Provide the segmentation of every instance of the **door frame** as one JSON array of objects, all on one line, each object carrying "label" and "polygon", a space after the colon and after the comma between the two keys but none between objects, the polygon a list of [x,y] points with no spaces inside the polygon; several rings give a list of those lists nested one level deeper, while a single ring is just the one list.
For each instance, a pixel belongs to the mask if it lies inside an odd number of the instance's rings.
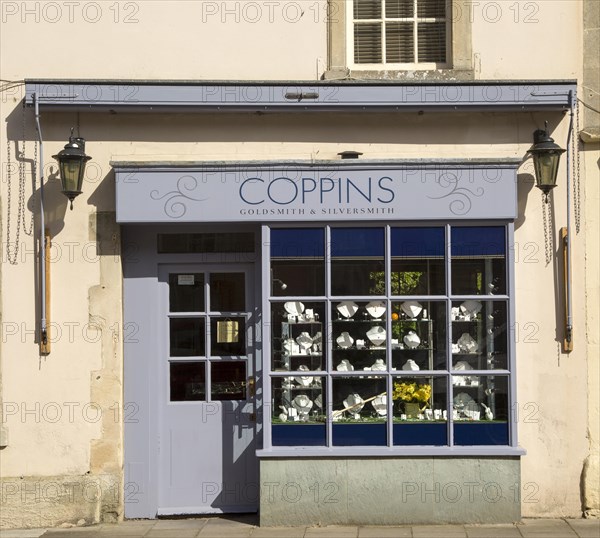
[{"label": "door frame", "polygon": [[[263,416],[262,373],[263,369],[261,297],[262,283],[262,263],[260,245],[260,227],[252,225],[202,225],[126,225],[122,227],[122,244],[121,259],[123,270],[123,345],[124,367],[123,380],[124,476],[123,497],[126,518],[156,518],[158,514],[159,477],[157,472],[159,461],[159,416],[160,370],[161,366],[158,337],[160,325],[159,268],[163,265],[212,264],[253,266],[253,282],[248,283],[250,293],[254,293],[255,335],[254,340],[254,371],[256,382],[255,406],[256,410],[255,443],[258,451],[263,445]],[[254,253],[174,254],[157,254],[157,233],[222,233],[254,231],[255,241]]]}]

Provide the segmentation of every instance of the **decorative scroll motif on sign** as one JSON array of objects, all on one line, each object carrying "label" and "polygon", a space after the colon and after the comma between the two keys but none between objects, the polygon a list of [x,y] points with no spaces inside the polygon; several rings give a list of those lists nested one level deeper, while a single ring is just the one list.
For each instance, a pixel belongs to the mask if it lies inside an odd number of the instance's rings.
[{"label": "decorative scroll motif on sign", "polygon": [[161,195],[158,190],[151,190],[150,197],[154,200],[162,200],[166,198],[164,206],[164,210],[166,215],[172,218],[182,218],[186,213],[187,209],[186,200],[194,202],[200,202],[208,200],[208,197],[204,198],[199,198],[192,196],[199,187],[199,182],[195,177],[188,175],[180,177],[177,181],[176,190],[167,192]]},{"label": "decorative scroll motif on sign", "polygon": [[427,197],[431,199],[437,199],[452,198],[448,207],[453,214],[458,215],[465,215],[472,209],[472,197],[482,197],[485,191],[483,187],[479,187],[474,191],[465,187],[459,187],[459,177],[455,174],[450,172],[446,172],[439,177],[437,182],[443,189],[451,189],[447,193],[437,197],[431,196]]}]

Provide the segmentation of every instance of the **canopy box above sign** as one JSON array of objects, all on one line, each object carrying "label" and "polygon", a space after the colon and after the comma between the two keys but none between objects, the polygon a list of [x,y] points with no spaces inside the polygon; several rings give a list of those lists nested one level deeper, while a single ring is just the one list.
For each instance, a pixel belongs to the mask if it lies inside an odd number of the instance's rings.
[{"label": "canopy box above sign", "polygon": [[364,161],[349,163],[334,161],[313,162],[195,163],[184,164],[115,162],[117,219],[119,223],[200,222],[261,222],[374,220],[516,219],[516,173],[521,160],[507,160],[422,162],[382,161]]}]

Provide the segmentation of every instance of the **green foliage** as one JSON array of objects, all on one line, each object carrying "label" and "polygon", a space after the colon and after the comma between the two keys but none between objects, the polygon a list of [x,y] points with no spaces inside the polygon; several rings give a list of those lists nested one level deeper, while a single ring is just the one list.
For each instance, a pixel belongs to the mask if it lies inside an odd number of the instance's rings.
[{"label": "green foliage", "polygon": [[[403,272],[391,272],[391,295],[409,295],[418,293],[418,289],[423,275],[422,271],[407,271]],[[370,293],[374,295],[385,295],[385,272],[372,272],[370,275],[371,284]]]}]

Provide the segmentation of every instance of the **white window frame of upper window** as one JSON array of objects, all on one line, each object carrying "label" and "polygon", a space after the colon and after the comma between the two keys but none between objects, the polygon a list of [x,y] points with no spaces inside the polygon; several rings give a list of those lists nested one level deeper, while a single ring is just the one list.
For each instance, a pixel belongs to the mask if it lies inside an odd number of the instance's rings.
[{"label": "white window frame of upper window", "polygon": [[[414,40],[413,44],[415,57],[418,61],[418,45],[417,32],[418,22],[441,22],[436,18],[418,18],[417,13],[417,5],[420,0],[414,0],[414,17],[406,18],[387,18],[385,14],[385,0],[382,0],[381,19],[354,19],[354,0],[347,3],[346,23],[347,55],[346,61],[349,68],[356,70],[380,70],[384,69],[397,70],[417,69],[424,70],[447,69],[451,67],[452,48],[452,21],[450,5],[451,0],[446,0],[446,14],[445,18],[446,28],[446,38],[445,51],[446,61],[442,63],[428,62],[396,63],[386,63],[386,37],[386,22],[411,22],[413,26],[413,32]],[[382,53],[382,63],[354,63],[354,30],[355,24],[376,23],[382,23],[381,39]]]}]

